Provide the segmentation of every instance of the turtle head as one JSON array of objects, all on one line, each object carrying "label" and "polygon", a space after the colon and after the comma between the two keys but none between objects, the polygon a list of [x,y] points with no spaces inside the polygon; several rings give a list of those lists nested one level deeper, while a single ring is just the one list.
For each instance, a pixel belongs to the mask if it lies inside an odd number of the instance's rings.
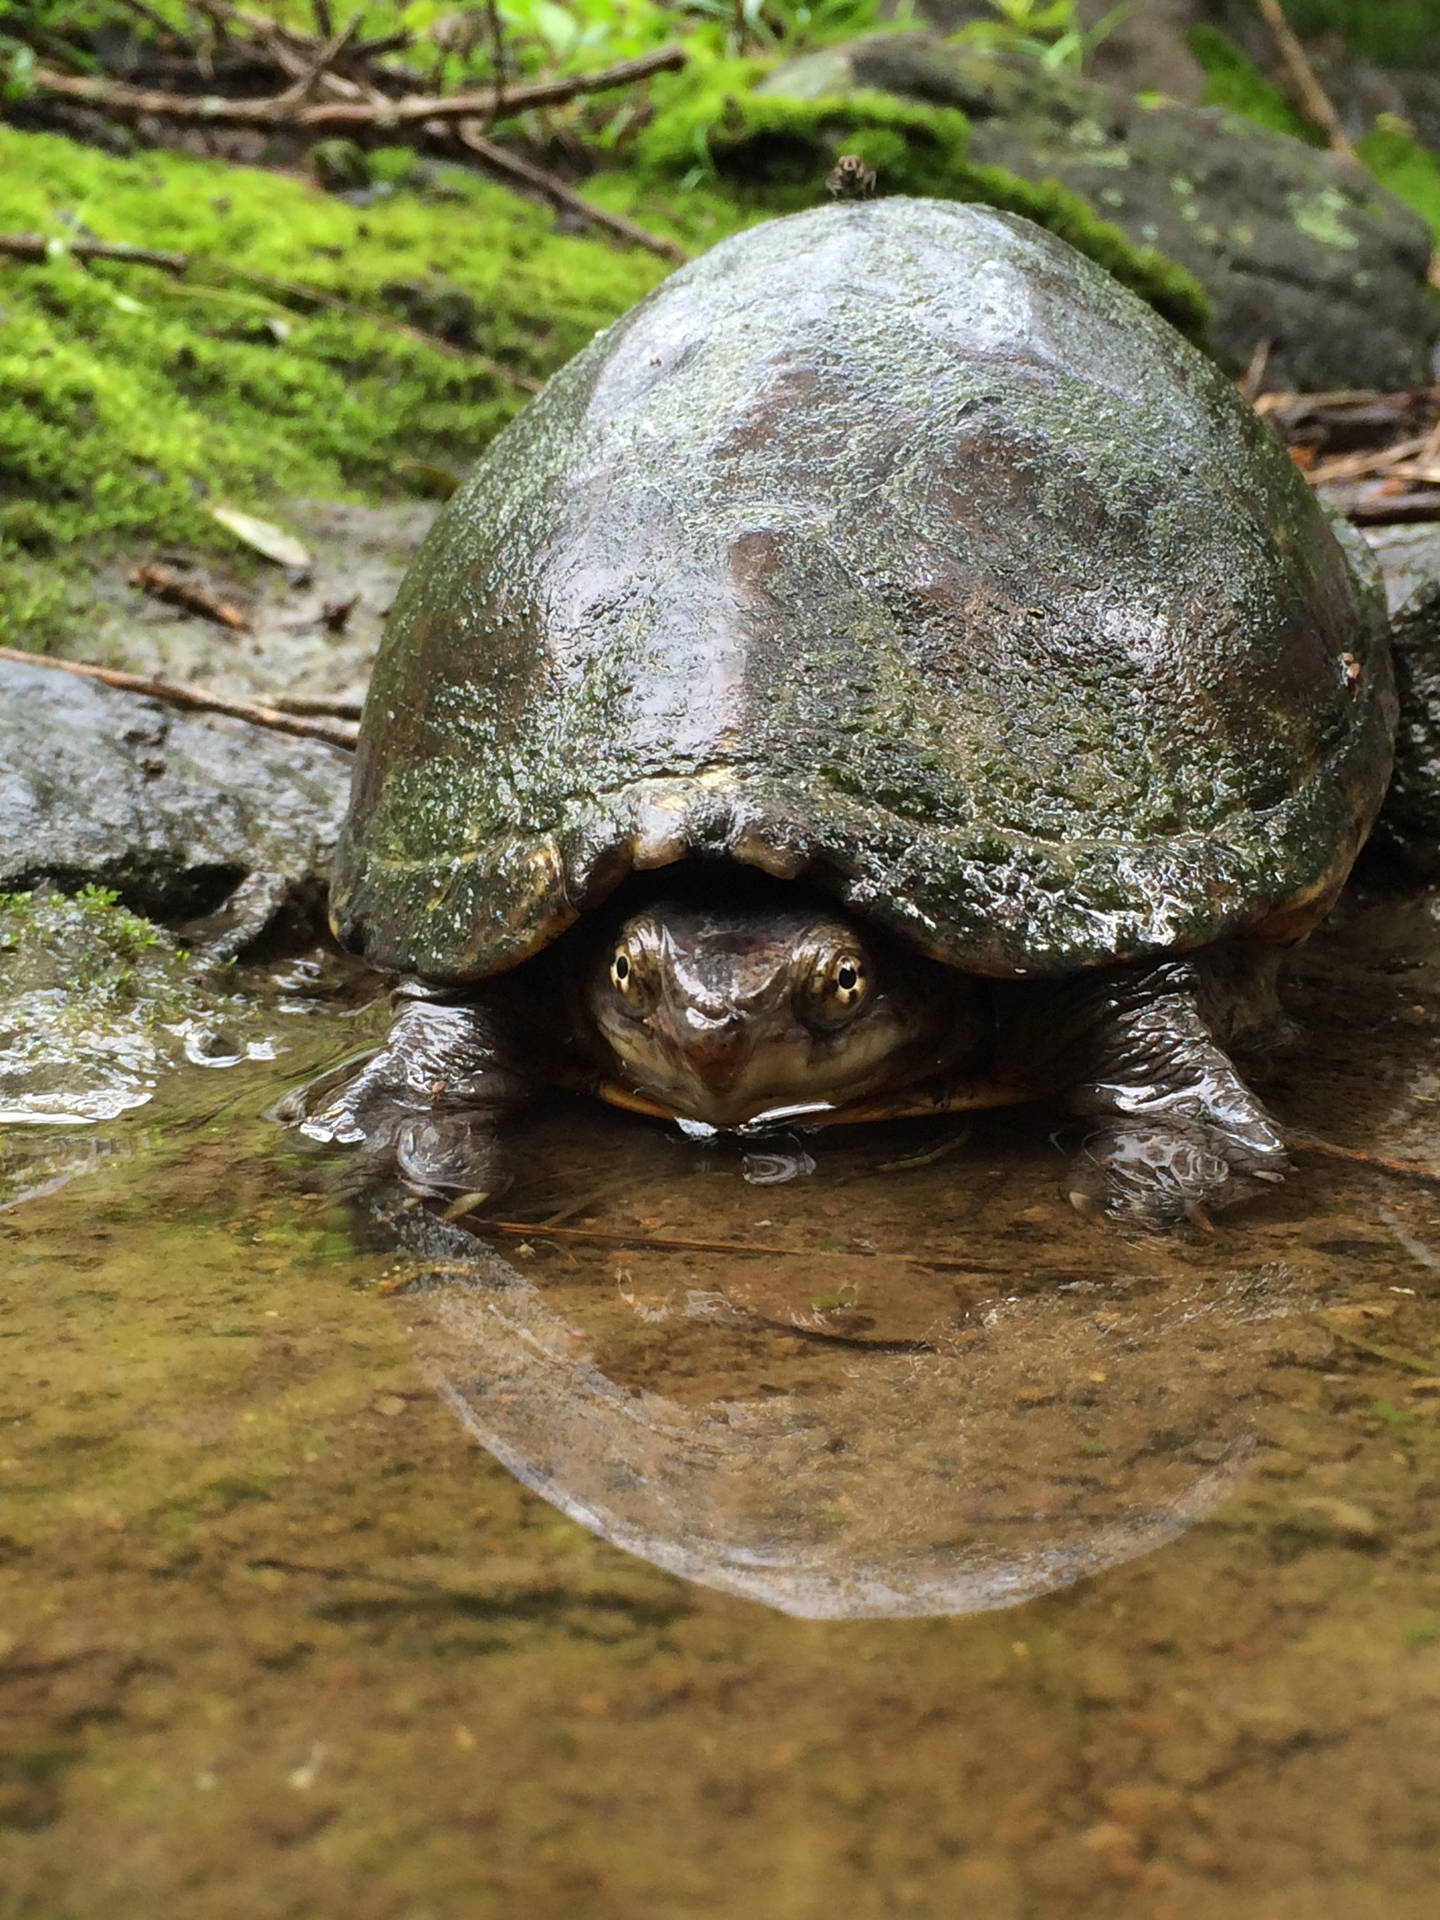
[{"label": "turtle head", "polygon": [[919,992],[912,971],[929,963],[894,954],[848,916],[831,906],[768,900],[699,904],[683,897],[664,897],[614,922],[593,950],[584,987],[587,1011],[629,1087],[683,1117],[726,1128],[788,1108],[838,1106],[910,1078],[941,1050],[935,996]]}]

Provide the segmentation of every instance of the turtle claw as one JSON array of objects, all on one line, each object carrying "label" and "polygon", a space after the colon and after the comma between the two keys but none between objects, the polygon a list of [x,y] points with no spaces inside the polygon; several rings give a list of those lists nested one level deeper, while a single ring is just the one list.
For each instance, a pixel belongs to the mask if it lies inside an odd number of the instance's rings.
[{"label": "turtle claw", "polygon": [[1200,1203],[1194,1200],[1187,1200],[1184,1205],[1185,1218],[1195,1228],[1206,1235],[1215,1236],[1217,1229],[1211,1217]]}]

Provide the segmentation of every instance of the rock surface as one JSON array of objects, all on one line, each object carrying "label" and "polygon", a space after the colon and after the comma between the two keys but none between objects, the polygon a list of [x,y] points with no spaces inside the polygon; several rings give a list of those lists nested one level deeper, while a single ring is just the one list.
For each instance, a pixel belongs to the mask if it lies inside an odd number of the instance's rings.
[{"label": "rock surface", "polygon": [[266,733],[242,723],[195,717],[49,669],[0,662],[0,891],[57,888],[68,892],[89,882],[115,889],[128,906],[161,922],[195,923],[192,937],[236,950],[262,933],[287,909],[314,918],[322,906],[330,856],[348,795],[350,756],[327,745]]},{"label": "rock surface", "polygon": [[1440,876],[1440,525],[1430,524],[1378,529],[1368,538],[1384,579],[1393,626],[1393,646],[1400,707],[1394,775],[1377,836],[1399,850],[1409,865],[1430,877]]},{"label": "rock surface", "polygon": [[1431,236],[1422,220],[1349,163],[1228,114],[1167,101],[1149,103],[1072,73],[1046,70],[922,34],[872,36],[781,65],[760,84],[764,93],[811,99],[871,88],[962,110],[972,122],[971,157],[1026,179],[1059,181],[1141,245],[1152,246],[1196,276],[1213,304],[1212,348],[1226,367],[1240,373],[1267,342],[1266,385],[1272,388],[1399,387],[1428,382],[1440,321],[1425,295]]}]

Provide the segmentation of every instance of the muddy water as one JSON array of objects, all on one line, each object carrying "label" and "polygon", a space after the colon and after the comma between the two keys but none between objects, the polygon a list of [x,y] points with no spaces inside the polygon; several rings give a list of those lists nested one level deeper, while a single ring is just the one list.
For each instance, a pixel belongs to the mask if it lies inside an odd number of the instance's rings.
[{"label": "muddy water", "polygon": [[[408,1205],[259,1117],[278,1091],[367,1040],[384,1018],[251,980],[276,1059],[177,1068],[149,1105],[103,1126],[17,1129],[5,1137],[0,1398],[0,1917],[181,1913],[206,1916],[813,1915],[1416,1917],[1435,1912],[1440,1817],[1440,1185],[1306,1149],[1289,1183],[1203,1236],[1158,1240],[1083,1226],[1058,1196],[1063,1160],[1043,1114],[699,1148],[627,1117],[557,1104],[523,1123],[519,1181],[486,1219]],[[1263,1071],[1272,1102],[1297,1128],[1396,1165],[1440,1165],[1440,898],[1384,895],[1352,903],[1302,957],[1289,991],[1307,1040]]]}]

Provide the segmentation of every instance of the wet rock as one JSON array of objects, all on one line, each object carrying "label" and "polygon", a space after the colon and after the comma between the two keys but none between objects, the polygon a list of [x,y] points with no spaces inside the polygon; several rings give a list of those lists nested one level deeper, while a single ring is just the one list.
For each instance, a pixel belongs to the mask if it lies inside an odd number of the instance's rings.
[{"label": "wet rock", "polygon": [[1363,536],[1375,559],[1385,588],[1389,610],[1393,617],[1424,588],[1440,585],[1440,523],[1420,523],[1367,528]]},{"label": "wet rock", "polygon": [[1393,646],[1400,707],[1394,776],[1380,824],[1380,837],[1412,867],[1429,876],[1440,875],[1440,528],[1429,525],[1385,530],[1388,537],[1371,540],[1384,579],[1393,622]]},{"label": "wet rock", "polygon": [[1141,245],[1155,248],[1198,278],[1213,306],[1211,345],[1221,362],[1238,373],[1268,341],[1267,385],[1273,388],[1399,387],[1426,382],[1440,321],[1425,298],[1431,235],[1422,220],[1348,162],[1228,114],[1150,97],[1150,105],[1090,79],[918,34],[873,36],[781,65],[761,85],[766,94],[811,98],[869,88],[962,110],[971,121],[970,158],[1033,181],[1058,181]]},{"label": "wet rock", "polygon": [[90,884],[113,888],[129,908],[165,923],[191,923],[192,938],[236,952],[288,912],[310,921],[321,914],[329,863],[348,793],[349,755],[321,743],[289,739],[241,723],[192,716],[52,670],[0,662],[0,891],[71,891]]}]

